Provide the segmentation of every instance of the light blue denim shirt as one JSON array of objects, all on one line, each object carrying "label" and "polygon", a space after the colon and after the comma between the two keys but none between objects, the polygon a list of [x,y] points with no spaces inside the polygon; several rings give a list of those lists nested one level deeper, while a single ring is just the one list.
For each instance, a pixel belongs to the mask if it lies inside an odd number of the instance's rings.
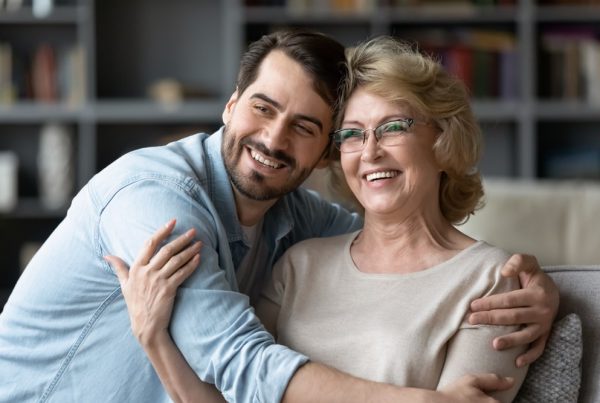
[{"label": "light blue denim shirt", "polygon": [[[177,218],[176,234],[194,227],[203,243],[200,266],[178,292],[170,330],[173,338],[200,378],[216,385],[230,402],[272,402],[279,401],[292,375],[306,361],[306,357],[274,342],[258,321],[245,295],[236,292],[235,269],[247,250],[237,217],[231,186],[224,168],[220,150],[222,130],[211,136],[198,134],[162,147],[146,148],[127,154],[95,176],[75,197],[66,217],[35,256],[20,278],[0,317],[0,402],[161,402],[170,400],[144,353],[131,333],[128,315],[116,275],[102,257],[115,253],[131,263],[149,235],[173,217]],[[268,249],[266,258],[258,263],[264,274],[289,246],[303,239],[354,231],[362,224],[359,218],[303,189],[298,189],[277,202],[265,216],[262,235]]]}]

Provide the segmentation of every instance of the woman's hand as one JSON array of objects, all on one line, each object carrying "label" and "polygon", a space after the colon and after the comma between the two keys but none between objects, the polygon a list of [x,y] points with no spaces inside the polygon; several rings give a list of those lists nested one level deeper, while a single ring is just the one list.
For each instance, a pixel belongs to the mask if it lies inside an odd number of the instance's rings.
[{"label": "woman's hand", "polygon": [[473,301],[471,305],[472,312],[468,321],[473,324],[508,325],[524,325],[519,331],[496,338],[493,342],[494,348],[501,350],[521,345],[531,344],[528,350],[517,358],[516,365],[522,367],[534,361],[541,356],[550,333],[553,321],[558,311],[559,299],[559,291],[552,279],[542,271],[535,257],[530,255],[517,255],[511,257],[502,269],[502,274],[507,277],[519,277],[522,289],[490,296]]},{"label": "woman's hand", "polygon": [[143,346],[147,345],[167,333],[177,289],[195,270],[200,260],[199,253],[201,246],[201,242],[190,243],[195,235],[195,229],[190,230],[164,246],[155,254],[158,247],[173,231],[176,220],[172,220],[153,234],[153,235],[144,245],[130,269],[123,260],[115,256],[105,256],[105,258],[114,268],[119,280],[130,318],[133,334]]},{"label": "woman's hand", "polygon": [[514,379],[509,377],[503,377],[493,374],[475,374],[473,375],[465,375],[440,389],[437,391],[446,398],[443,399],[444,403],[456,402],[457,403],[495,403],[499,401],[488,395],[489,393],[499,391],[506,390],[512,387],[514,383]]}]

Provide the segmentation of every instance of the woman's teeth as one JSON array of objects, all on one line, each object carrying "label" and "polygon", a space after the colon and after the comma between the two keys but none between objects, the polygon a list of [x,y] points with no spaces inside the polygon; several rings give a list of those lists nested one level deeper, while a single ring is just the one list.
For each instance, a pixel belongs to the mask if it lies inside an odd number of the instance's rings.
[{"label": "woman's teeth", "polygon": [[366,179],[371,182],[372,181],[379,179],[387,178],[391,178],[396,176],[398,175],[398,171],[385,171],[381,172],[376,172],[366,175]]}]

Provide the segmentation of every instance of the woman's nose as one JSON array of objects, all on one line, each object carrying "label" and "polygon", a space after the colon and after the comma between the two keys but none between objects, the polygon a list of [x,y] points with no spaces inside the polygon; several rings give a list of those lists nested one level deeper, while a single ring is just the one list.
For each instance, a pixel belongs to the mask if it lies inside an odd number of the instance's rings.
[{"label": "woman's nose", "polygon": [[375,160],[381,156],[382,151],[377,139],[375,133],[372,129],[368,129],[365,133],[366,139],[365,137],[365,142],[363,150],[362,149],[361,159],[365,161]]}]

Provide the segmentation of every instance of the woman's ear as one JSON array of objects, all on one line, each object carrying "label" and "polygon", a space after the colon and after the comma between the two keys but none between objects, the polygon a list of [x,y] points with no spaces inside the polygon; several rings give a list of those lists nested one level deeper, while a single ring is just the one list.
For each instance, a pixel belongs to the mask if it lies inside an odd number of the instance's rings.
[{"label": "woman's ear", "polygon": [[223,123],[226,124],[230,120],[236,103],[237,103],[238,97],[238,93],[237,89],[235,90],[231,96],[225,106],[222,116]]}]

